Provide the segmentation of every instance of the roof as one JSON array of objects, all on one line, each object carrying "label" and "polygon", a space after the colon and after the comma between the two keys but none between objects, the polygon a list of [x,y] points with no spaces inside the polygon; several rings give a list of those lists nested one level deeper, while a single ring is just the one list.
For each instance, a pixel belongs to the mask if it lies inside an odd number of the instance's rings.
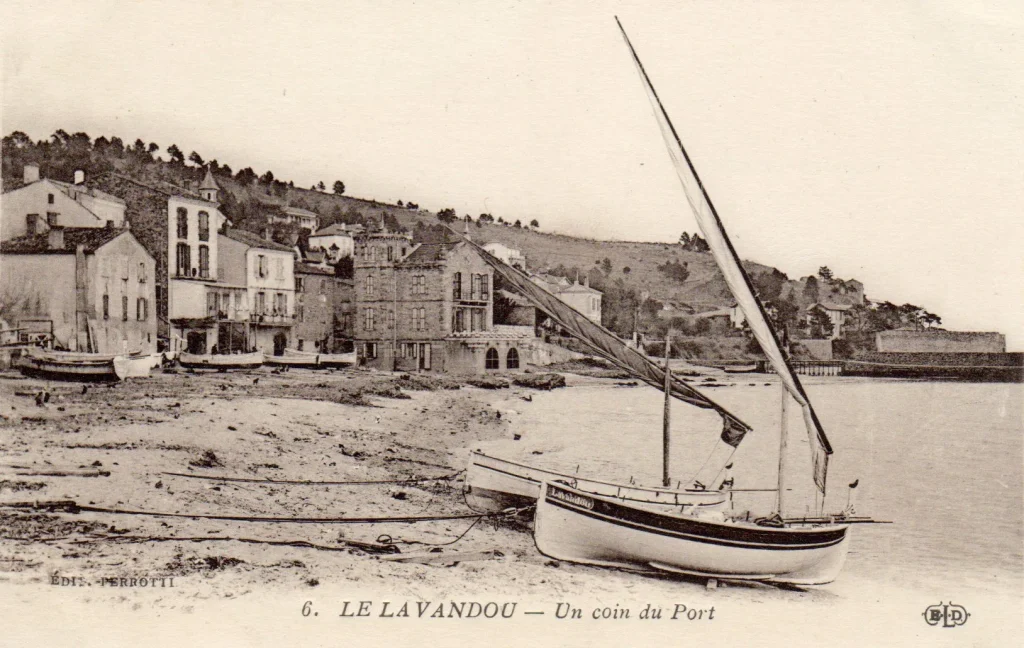
[{"label": "roof", "polygon": [[321,263],[326,259],[326,254],[324,251],[317,249],[307,249],[304,255],[304,262]]},{"label": "roof", "polygon": [[210,189],[215,190],[219,190],[219,187],[216,182],[209,167],[207,167],[205,176],[200,185],[199,189],[203,190]]},{"label": "roof", "polygon": [[335,272],[332,268],[325,268],[321,266],[302,262],[296,262],[294,268],[294,272],[297,274],[314,274],[319,275],[334,276]]},{"label": "roof", "polygon": [[444,259],[447,252],[453,246],[434,243],[420,244],[401,261],[404,263],[430,263],[440,261]]},{"label": "roof", "polygon": [[298,207],[288,206],[283,209],[284,213],[291,215],[304,216],[306,217],[319,218],[319,215],[312,211]]},{"label": "roof", "polygon": [[126,204],[124,200],[110,194],[97,189],[86,184],[80,185],[55,180],[47,179],[53,184],[59,187],[62,191],[70,196],[70,192],[72,188],[76,191],[81,193],[85,193],[98,198],[122,205]]},{"label": "roof", "polygon": [[819,306],[827,310],[840,311],[845,311],[854,307],[848,304],[820,303],[815,303],[807,307],[806,310],[811,310]]},{"label": "roof", "polygon": [[293,253],[293,248],[263,238],[253,233],[243,230],[235,229],[231,228],[224,232],[224,235],[231,239],[241,243],[249,247]]},{"label": "roof", "polygon": [[586,285],[574,283],[569,286],[558,290],[558,293],[591,293],[600,295],[604,294],[599,291]]},{"label": "roof", "polygon": [[128,182],[148,191],[171,198],[184,198],[199,201],[208,204],[217,205],[218,203],[206,200],[197,193],[186,189],[168,182],[161,181],[156,184],[152,184],[140,181],[129,176],[114,172],[109,172],[97,178],[107,177],[114,178]]},{"label": "roof", "polygon": [[341,235],[351,237],[354,231],[353,229],[347,228],[345,224],[339,223],[334,223],[321,229],[320,229],[310,236],[312,237]]},{"label": "roof", "polygon": [[64,248],[51,249],[49,242],[49,232],[45,233],[14,238],[0,243],[0,253],[7,254],[74,254],[78,245],[82,245],[86,253],[91,253],[129,230],[104,227],[65,227],[64,232]]}]

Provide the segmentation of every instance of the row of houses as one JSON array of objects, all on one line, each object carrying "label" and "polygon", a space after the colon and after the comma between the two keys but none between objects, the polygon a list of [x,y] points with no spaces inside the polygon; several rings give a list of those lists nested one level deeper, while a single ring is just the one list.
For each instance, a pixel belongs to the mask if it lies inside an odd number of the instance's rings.
[{"label": "row of houses", "polygon": [[280,354],[287,347],[315,349],[334,347],[346,336],[343,308],[334,304],[351,298],[351,282],[337,278],[331,270],[297,260],[295,249],[232,227],[219,209],[217,184],[209,171],[195,190],[167,184],[147,184],[119,174],[106,174],[86,182],[84,174],[78,171],[72,184],[39,177],[38,166],[26,165],[22,186],[3,195],[0,219],[0,289],[17,320],[6,324],[20,329],[22,336],[48,337],[60,348],[107,353],[130,351],[177,353],[229,352],[255,349]]},{"label": "row of houses", "polygon": [[[379,228],[336,224],[311,232],[306,252],[233,227],[219,208],[217,184],[209,170],[196,188],[144,182],[113,172],[88,180],[79,172],[71,184],[39,177],[38,167],[27,165],[22,185],[4,194],[0,224],[0,288],[8,303],[17,303],[4,326],[19,329],[22,338],[47,338],[58,348],[105,353],[140,351],[151,353],[231,353],[257,349],[276,356],[286,349],[337,351],[355,350],[363,364],[384,369],[468,372],[515,371],[552,353],[539,340],[536,311],[521,303],[521,317],[495,322],[495,274],[476,246],[450,232],[438,240],[414,244],[410,235]],[[534,274],[533,279],[598,323],[601,318],[601,293],[580,282]],[[301,226],[318,226],[313,211],[280,211]],[[333,264],[351,256],[354,270],[351,279],[338,278]],[[513,265],[526,269],[522,253],[492,248]]]}]

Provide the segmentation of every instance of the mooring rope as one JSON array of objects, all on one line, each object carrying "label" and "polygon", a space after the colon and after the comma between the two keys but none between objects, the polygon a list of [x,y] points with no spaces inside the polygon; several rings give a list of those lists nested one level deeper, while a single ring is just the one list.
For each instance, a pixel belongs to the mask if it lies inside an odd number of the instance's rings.
[{"label": "mooring rope", "polygon": [[403,479],[355,481],[322,481],[300,480],[281,480],[210,475],[200,475],[172,472],[162,472],[163,475],[203,480],[242,483],[293,485],[326,486],[384,485],[391,484],[397,485],[438,481],[452,481],[466,471],[462,470],[457,472],[438,477],[418,477]]}]

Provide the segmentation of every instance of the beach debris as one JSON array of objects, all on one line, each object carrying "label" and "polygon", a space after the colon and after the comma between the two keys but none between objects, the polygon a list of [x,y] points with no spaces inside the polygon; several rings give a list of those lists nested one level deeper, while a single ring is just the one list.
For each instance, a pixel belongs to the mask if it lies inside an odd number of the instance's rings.
[{"label": "beach debris", "polygon": [[513,379],[513,384],[534,389],[549,390],[566,386],[566,381],[563,375],[555,373],[544,373],[540,374],[522,374]]},{"label": "beach debris", "polygon": [[513,440],[517,441],[520,440],[522,435],[518,433],[517,433],[513,435]]},{"label": "beach debris", "polygon": [[484,389],[501,389],[509,387],[509,382],[506,380],[501,378],[490,376],[480,377],[470,378],[465,381],[468,385]]},{"label": "beach debris", "polygon": [[156,489],[160,489],[163,487],[163,483],[162,480],[158,480],[154,486]]},{"label": "beach debris", "polygon": [[199,458],[189,461],[189,465],[202,468],[221,467],[223,464],[212,450],[205,450]]}]

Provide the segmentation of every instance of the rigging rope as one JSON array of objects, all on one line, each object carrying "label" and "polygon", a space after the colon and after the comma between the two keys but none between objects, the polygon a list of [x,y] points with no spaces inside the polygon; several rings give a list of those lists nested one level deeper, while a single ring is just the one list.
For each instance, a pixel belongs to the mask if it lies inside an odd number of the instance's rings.
[{"label": "rigging rope", "polygon": [[233,477],[209,475],[197,475],[173,472],[163,472],[164,475],[203,480],[244,483],[295,485],[373,485],[396,484],[407,484],[438,481],[451,481],[466,471],[462,470],[445,476],[435,477],[419,477],[404,479],[368,481],[320,481],[298,480],[281,480]]}]

